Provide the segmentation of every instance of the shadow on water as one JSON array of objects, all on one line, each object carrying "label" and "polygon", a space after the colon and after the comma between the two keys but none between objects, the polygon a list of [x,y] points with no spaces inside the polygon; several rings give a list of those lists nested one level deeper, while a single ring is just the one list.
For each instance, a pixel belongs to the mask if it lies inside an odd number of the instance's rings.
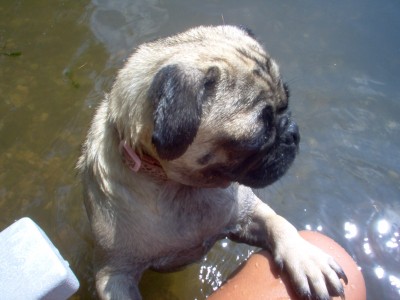
[{"label": "shadow on water", "polygon": [[[23,216],[30,216],[45,230],[78,275],[82,286],[73,299],[94,299],[91,259],[92,243],[74,166],[94,109],[112,83],[115,73],[135,46],[142,42],[202,24],[244,24],[253,30],[280,64],[282,72],[292,89],[292,110],[302,130],[301,153],[286,177],[266,190],[257,191],[275,210],[286,217],[300,229],[319,230],[338,241],[353,257],[362,269],[367,283],[368,299],[398,299],[400,292],[400,119],[400,90],[397,82],[400,77],[399,2],[394,0],[376,1],[339,1],[328,3],[309,1],[270,2],[262,1],[176,1],[141,0],[43,1],[39,3],[5,0],[0,5],[0,208],[0,229]],[[146,273],[141,283],[144,299],[202,299],[221,284],[240,262],[246,259],[254,249],[224,240],[217,244],[203,260],[179,272],[168,274]]]}]

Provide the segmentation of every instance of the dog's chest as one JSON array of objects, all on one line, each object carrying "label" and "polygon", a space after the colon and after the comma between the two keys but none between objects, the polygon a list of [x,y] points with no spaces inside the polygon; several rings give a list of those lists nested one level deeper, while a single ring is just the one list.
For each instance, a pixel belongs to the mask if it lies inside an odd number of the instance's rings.
[{"label": "dog's chest", "polygon": [[150,240],[157,240],[156,246],[151,248],[154,252],[152,257],[157,257],[152,263],[153,268],[164,270],[189,263],[199,259],[210,249],[217,240],[225,237],[226,233],[232,222],[232,212],[235,205],[233,200],[214,193],[197,193],[193,192],[178,193],[175,197],[169,198],[167,197],[158,199],[157,211],[153,216],[152,232],[149,232]]},{"label": "dog's chest", "polygon": [[217,190],[201,190],[190,189],[186,190],[181,190],[172,195],[167,193],[157,201],[157,209],[155,217],[158,229],[168,239],[168,243],[176,243],[179,247],[183,241],[189,246],[198,246],[196,245],[207,243],[207,240],[212,239],[216,236],[220,236],[229,227],[236,204],[234,200],[225,192],[221,192]]}]

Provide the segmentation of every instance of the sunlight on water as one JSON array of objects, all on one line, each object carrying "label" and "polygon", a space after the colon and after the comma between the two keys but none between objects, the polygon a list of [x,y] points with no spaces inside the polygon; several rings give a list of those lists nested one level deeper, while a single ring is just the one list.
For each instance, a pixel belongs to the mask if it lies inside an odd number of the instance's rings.
[{"label": "sunlight on water", "polygon": [[[243,24],[251,28],[279,63],[284,77],[291,89],[292,112],[299,124],[302,137],[299,155],[292,168],[283,179],[260,193],[260,197],[298,228],[319,231],[333,238],[349,252],[363,271],[370,300],[400,298],[400,119],[399,60],[400,2],[395,0],[379,1],[364,0],[333,2],[303,1],[280,2],[254,0],[246,1],[179,1],[98,0],[68,1],[6,1],[0,3],[0,195],[1,229],[23,216],[32,217],[47,233],[79,277],[81,288],[73,299],[95,299],[92,260],[93,243],[88,228],[88,222],[82,202],[81,189],[74,167],[94,109],[109,90],[118,69],[137,44],[202,24]],[[142,281],[143,299],[203,299],[222,284],[236,268],[254,252],[253,248],[223,240],[217,244],[203,260],[179,272],[170,274],[146,273]]]},{"label": "sunlight on water", "polygon": [[349,222],[345,222],[344,227],[345,233],[346,231],[345,238],[350,239],[351,239],[357,236],[358,232],[358,230],[356,226],[356,224],[353,224]]},{"label": "sunlight on water", "polygon": [[314,227],[312,225],[308,224],[307,223],[304,227],[304,229],[312,231],[317,231],[321,232],[323,231],[323,227],[322,225],[318,225]]},{"label": "sunlight on water", "polygon": [[398,290],[398,294],[400,295],[400,277],[392,276],[394,275],[389,275],[388,278],[389,276],[389,281],[392,286]]},{"label": "sunlight on water", "polygon": [[212,289],[215,290],[222,284],[223,280],[222,274],[218,271],[216,266],[215,265],[211,266],[202,265],[200,269],[199,280],[204,284],[211,284]]},{"label": "sunlight on water", "polygon": [[363,245],[365,254],[369,255],[373,253],[372,252],[369,242],[368,244],[368,238],[366,238],[364,239],[364,243]]},{"label": "sunlight on water", "polygon": [[364,252],[375,261],[376,265],[374,272],[377,279],[388,282],[388,284],[400,294],[400,289],[399,280],[400,276],[399,272],[400,264],[400,216],[391,210],[388,210],[377,214],[371,218],[368,234],[368,238],[364,238]]},{"label": "sunlight on water", "polygon": [[385,270],[382,267],[378,266],[380,267],[376,267],[375,270],[374,269],[376,275],[378,279],[380,279],[384,278],[385,274]]}]

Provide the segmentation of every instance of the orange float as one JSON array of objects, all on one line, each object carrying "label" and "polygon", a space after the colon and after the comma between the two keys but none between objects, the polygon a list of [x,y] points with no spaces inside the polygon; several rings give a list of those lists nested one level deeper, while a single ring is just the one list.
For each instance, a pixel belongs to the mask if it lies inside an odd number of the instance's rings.
[{"label": "orange float", "polygon": [[[278,269],[275,265],[271,256],[267,251],[262,251],[252,255],[235,273],[230,279],[208,298],[210,300],[251,300],[255,299],[282,300],[290,299],[295,300],[300,300],[292,289],[288,278],[284,275],[279,275]],[[345,297],[346,300],[366,300],[366,289],[364,279],[360,270],[352,258],[343,248],[330,238],[318,232],[308,231],[300,231],[300,235],[308,241],[332,256],[341,266],[346,274],[348,279],[348,284],[344,285]],[[331,299],[340,299],[340,297],[335,297]]]}]

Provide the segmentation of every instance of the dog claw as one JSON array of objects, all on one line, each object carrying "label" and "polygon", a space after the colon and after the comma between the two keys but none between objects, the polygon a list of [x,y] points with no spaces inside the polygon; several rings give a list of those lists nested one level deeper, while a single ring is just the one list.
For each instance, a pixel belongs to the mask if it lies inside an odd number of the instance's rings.
[{"label": "dog claw", "polygon": [[338,274],[339,278],[343,280],[346,285],[348,284],[348,279],[346,275],[343,270],[339,273]]},{"label": "dog claw", "polygon": [[342,285],[339,287],[335,287],[328,284],[327,287],[328,287],[329,295],[337,297],[341,297],[343,299],[345,298],[344,291],[344,289]]},{"label": "dog claw", "polygon": [[331,264],[330,262],[330,267],[335,271],[339,278],[343,280],[346,285],[348,284],[348,279],[345,273],[341,267],[332,259]]}]

